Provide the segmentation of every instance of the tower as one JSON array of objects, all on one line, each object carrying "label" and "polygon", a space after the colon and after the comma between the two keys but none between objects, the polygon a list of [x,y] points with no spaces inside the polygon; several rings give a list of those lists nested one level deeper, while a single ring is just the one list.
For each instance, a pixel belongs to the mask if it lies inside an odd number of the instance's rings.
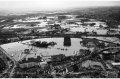
[{"label": "tower", "polygon": [[64,39],[64,46],[71,46],[71,40],[70,36],[65,36]]}]

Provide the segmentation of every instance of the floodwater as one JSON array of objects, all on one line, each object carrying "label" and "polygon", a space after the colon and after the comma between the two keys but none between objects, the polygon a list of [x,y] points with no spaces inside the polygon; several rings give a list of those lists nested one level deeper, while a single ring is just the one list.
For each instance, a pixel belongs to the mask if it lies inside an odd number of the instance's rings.
[{"label": "floodwater", "polygon": [[[9,55],[10,55],[17,61],[18,61],[23,58],[25,57],[28,58],[32,57],[41,56],[41,55],[44,56],[48,56],[61,54],[65,54],[67,56],[73,55],[79,53],[79,50],[82,49],[86,49],[86,47],[82,47],[80,44],[80,40],[81,41],[83,40],[79,38],[71,38],[71,46],[66,47],[63,43],[64,43],[64,38],[44,38],[40,39],[33,39],[35,40],[33,41],[39,41],[37,40],[50,42],[52,41],[57,43],[58,44],[52,47],[44,48],[40,48],[32,46],[27,45],[27,43],[31,43],[29,42],[32,41],[34,40],[27,40],[28,41],[18,42],[10,43],[1,45],[1,47],[9,53]],[[30,54],[27,55],[23,53],[25,49],[30,49],[30,51],[31,49]],[[24,43],[26,44],[23,44]]]},{"label": "floodwater", "polygon": [[[48,56],[48,58],[52,55],[65,54],[63,55],[69,56],[80,53],[79,50],[82,49],[89,49],[85,47],[83,47],[80,45],[80,41],[82,41],[82,39],[80,38],[71,38],[71,46],[64,46],[64,38],[42,38],[40,39],[26,40],[27,41],[18,42],[10,43],[1,45],[2,48],[7,52],[8,52],[9,55],[13,57],[16,61],[18,61],[24,58],[29,58],[33,57],[36,58],[38,56],[42,56],[47,58]],[[43,41],[52,42],[50,41],[55,42],[58,44],[52,47],[44,48],[40,48],[33,46],[27,45],[32,41],[40,41],[38,40]],[[98,39],[102,40],[107,41],[113,42],[120,43],[120,40],[117,38],[100,37],[96,37]],[[25,54],[24,51],[26,49],[30,49],[30,51],[31,49],[30,54]],[[87,37],[90,38],[95,38],[95,37]]]}]

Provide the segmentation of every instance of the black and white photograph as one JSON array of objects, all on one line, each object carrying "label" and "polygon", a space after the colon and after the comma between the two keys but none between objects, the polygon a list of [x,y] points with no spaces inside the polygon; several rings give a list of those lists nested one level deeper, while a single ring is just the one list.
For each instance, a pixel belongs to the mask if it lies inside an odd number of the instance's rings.
[{"label": "black and white photograph", "polygon": [[120,0],[0,0],[0,78],[120,78]]}]

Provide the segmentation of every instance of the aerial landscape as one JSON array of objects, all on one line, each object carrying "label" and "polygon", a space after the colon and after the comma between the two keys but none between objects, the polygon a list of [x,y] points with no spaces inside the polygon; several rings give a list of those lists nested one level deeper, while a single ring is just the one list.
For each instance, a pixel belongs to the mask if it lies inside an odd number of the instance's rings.
[{"label": "aerial landscape", "polygon": [[6,1],[0,0],[0,78],[120,78],[120,1],[92,1],[84,0],[86,1],[78,0],[24,0],[12,1],[4,0]]}]

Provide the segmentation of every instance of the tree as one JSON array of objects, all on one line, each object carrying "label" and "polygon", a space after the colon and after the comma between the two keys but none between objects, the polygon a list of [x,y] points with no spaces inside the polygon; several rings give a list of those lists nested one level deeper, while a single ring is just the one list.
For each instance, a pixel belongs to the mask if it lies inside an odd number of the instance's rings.
[{"label": "tree", "polygon": [[45,17],[44,15],[43,19],[47,19],[46,15]]}]

